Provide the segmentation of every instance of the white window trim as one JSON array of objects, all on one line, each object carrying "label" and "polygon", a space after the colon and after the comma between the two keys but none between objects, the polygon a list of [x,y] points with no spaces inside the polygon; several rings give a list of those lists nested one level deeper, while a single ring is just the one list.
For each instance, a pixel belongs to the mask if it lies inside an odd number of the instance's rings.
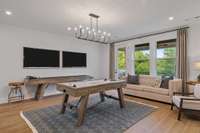
[{"label": "white window trim", "polygon": [[169,40],[177,38],[177,36],[176,32],[172,32],[168,33],[152,36],[144,38],[133,40],[128,41],[121,43],[115,44],[115,69],[117,72],[117,54],[116,54],[118,49],[121,48],[126,48],[126,68],[128,73],[131,74],[135,74],[135,70],[134,66],[135,66],[134,58],[134,54],[132,54],[135,50],[135,45],[141,44],[144,43],[149,43],[150,49],[150,60],[149,58],[150,64],[150,75],[157,76],[156,61],[157,63],[157,43],[158,41]]}]

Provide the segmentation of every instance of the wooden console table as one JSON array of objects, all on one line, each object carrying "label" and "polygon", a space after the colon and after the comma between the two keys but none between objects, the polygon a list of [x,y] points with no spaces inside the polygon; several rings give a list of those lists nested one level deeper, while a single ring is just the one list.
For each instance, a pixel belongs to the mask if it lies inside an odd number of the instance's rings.
[{"label": "wooden console table", "polygon": [[50,77],[45,77],[33,79],[29,79],[24,81],[25,84],[28,85],[33,85],[37,86],[37,89],[35,94],[35,98],[36,100],[40,100],[44,95],[45,90],[48,86],[50,84],[62,83],[71,82],[86,80],[90,80],[94,78],[88,75],[78,75],[76,76],[66,76]]}]

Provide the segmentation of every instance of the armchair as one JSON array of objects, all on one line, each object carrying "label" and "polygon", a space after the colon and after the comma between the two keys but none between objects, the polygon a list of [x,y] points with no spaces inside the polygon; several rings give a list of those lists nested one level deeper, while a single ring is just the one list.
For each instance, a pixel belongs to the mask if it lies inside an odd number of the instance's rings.
[{"label": "armchair", "polygon": [[191,110],[200,111],[200,98],[196,98],[193,93],[182,93],[174,92],[173,95],[172,99],[171,110],[173,110],[173,106],[176,106],[178,109],[178,115],[177,119],[180,120],[181,116],[181,113],[185,110]]}]

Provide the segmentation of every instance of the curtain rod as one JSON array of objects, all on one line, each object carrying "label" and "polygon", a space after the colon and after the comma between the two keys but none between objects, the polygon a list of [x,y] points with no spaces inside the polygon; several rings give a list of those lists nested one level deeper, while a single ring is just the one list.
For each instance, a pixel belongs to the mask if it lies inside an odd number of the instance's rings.
[{"label": "curtain rod", "polygon": [[187,29],[190,27],[186,26],[180,26],[182,27],[177,27],[169,29],[167,29],[159,31],[154,32],[141,35],[137,35],[134,37],[132,37],[128,38],[115,41],[111,42],[114,43],[118,43],[127,41],[132,40],[138,39],[151,36],[162,34],[175,31],[182,29]]}]

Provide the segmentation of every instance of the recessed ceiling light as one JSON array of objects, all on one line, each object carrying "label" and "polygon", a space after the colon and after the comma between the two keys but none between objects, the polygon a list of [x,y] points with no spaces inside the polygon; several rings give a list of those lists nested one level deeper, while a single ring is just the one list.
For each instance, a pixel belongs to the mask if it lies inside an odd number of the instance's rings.
[{"label": "recessed ceiling light", "polygon": [[12,12],[7,10],[5,12],[6,15],[12,15]]},{"label": "recessed ceiling light", "polygon": [[200,16],[195,16],[194,19],[200,19]]},{"label": "recessed ceiling light", "polygon": [[171,21],[174,20],[174,17],[169,17],[170,22]]}]

